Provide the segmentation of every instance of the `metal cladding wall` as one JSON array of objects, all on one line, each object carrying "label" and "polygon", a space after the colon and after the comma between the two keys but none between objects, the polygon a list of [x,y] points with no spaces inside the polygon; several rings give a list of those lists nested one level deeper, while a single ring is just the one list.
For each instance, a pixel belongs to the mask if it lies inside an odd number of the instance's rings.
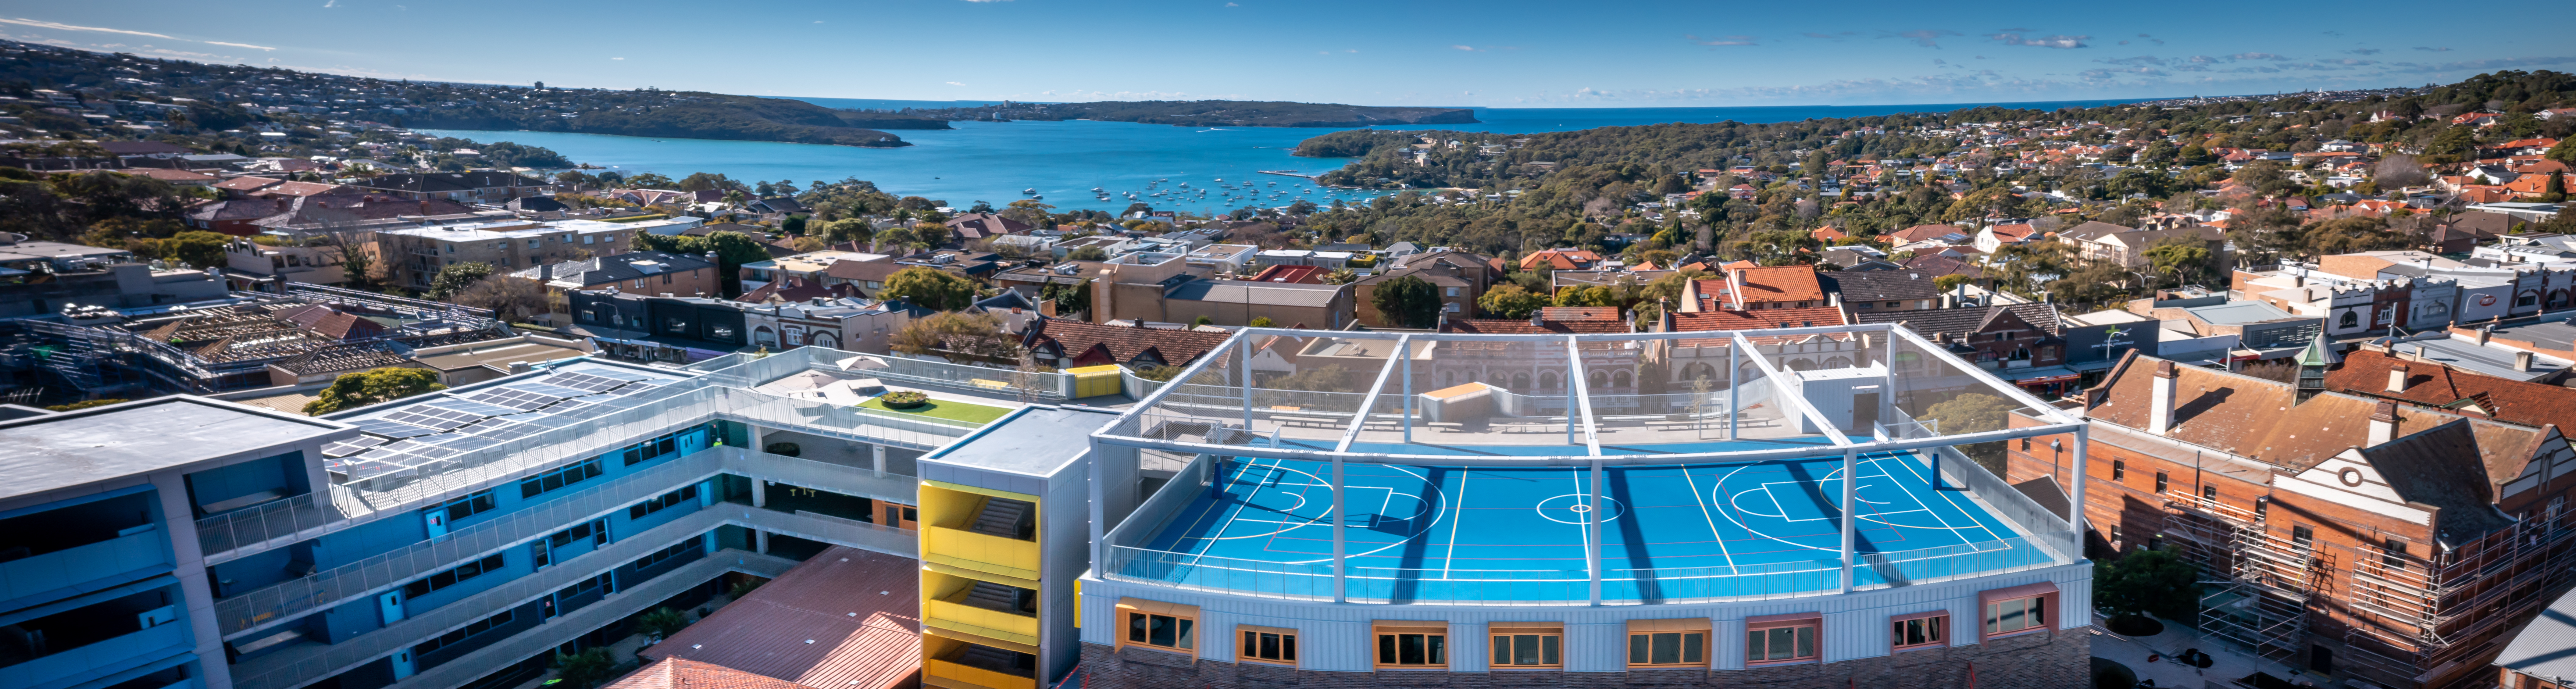
[{"label": "metal cladding wall", "polygon": [[1200,659],[1232,662],[1228,634],[1241,624],[1300,629],[1301,669],[1370,673],[1371,622],[1386,620],[1438,620],[1451,626],[1451,671],[1484,671],[1480,637],[1487,622],[1561,621],[1565,624],[1567,672],[1624,672],[1626,623],[1630,620],[1704,618],[1713,620],[1713,669],[1743,669],[1745,617],[1800,613],[1822,613],[1822,660],[1828,663],[1890,655],[1887,623],[1890,616],[1945,609],[1951,612],[1953,646],[1977,643],[1978,592],[2044,582],[2056,584],[2064,602],[2056,627],[2065,631],[2089,626],[2091,562],[2080,562],[2030,571],[1885,589],[1741,602],[1673,605],[1549,606],[1336,605],[1329,602],[1261,599],[1084,577],[1082,641],[1114,647],[1124,626],[1116,623],[1116,605],[1123,596],[1199,607]]}]

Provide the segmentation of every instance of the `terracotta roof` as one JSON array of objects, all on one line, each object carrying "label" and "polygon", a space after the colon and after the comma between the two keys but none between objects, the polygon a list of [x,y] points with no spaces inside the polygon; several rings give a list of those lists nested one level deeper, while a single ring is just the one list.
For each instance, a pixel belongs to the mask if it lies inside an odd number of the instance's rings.
[{"label": "terracotta roof", "polygon": [[1556,248],[1532,253],[1523,257],[1520,262],[1521,269],[1533,269],[1543,264],[1553,270],[1585,269],[1602,260],[1598,254],[1588,250]]},{"label": "terracotta roof", "polygon": [[1301,265],[1271,265],[1249,279],[1254,281],[1301,284],[1322,284],[1321,276],[1324,271],[1322,267]]},{"label": "terracotta roof", "polygon": [[991,213],[968,213],[948,220],[945,225],[954,230],[963,238],[969,240],[987,238],[1026,231],[1035,226]]},{"label": "terracotta roof", "polygon": [[245,192],[264,188],[283,183],[283,179],[265,177],[249,176],[244,176],[225,180],[214,185],[215,188],[230,191],[240,191]]},{"label": "terracotta roof", "polygon": [[1958,226],[1942,224],[1925,224],[1890,233],[1890,236],[1895,237],[1898,244],[1937,240],[1952,234],[1960,235],[1964,239],[1972,234],[1966,229]]},{"label": "terracotta roof", "polygon": [[1616,321],[1621,320],[1620,309],[1616,307],[1541,307],[1540,316],[1546,320],[1559,321],[1601,320]]},{"label": "terracotta roof", "polygon": [[1830,307],[1811,308],[1736,310],[1731,309],[1673,314],[1673,332],[1721,331],[1838,325],[1848,324],[1842,309]]},{"label": "terracotta roof", "polygon": [[1030,323],[1025,334],[1025,345],[1032,349],[1047,345],[1054,345],[1065,359],[1080,358],[1086,353],[1099,350],[1114,362],[1124,364],[1145,357],[1173,366],[1186,365],[1220,345],[1230,337],[1228,333],[1118,325],[1096,324],[1070,319],[1041,319]]},{"label": "terracotta roof", "polygon": [[[2371,399],[2335,393],[2321,394],[2299,404],[2292,384],[2186,365],[2176,365],[2175,427],[2169,437],[2267,463],[2292,471],[2303,471],[2342,451],[2367,444],[2369,420],[2377,403]],[[2159,359],[2130,353],[2088,395],[2088,418],[2134,429],[2144,429],[2149,423],[2153,376]],[[2461,417],[2401,406],[2397,412],[2401,434],[2427,429]]]},{"label": "terracotta roof", "polygon": [[1810,301],[1821,303],[1826,297],[1814,267],[1805,265],[1791,265],[1747,268],[1736,271],[1741,277],[1744,292],[1738,299],[1743,302]]},{"label": "terracotta roof", "polygon": [[[914,560],[835,545],[640,654],[656,660],[680,660],[680,672],[706,671],[706,681],[744,683],[705,685],[695,674],[684,674],[688,689],[879,689],[903,684],[919,671],[918,562]],[[612,687],[678,688],[676,684],[624,685],[646,672],[640,671]]]},{"label": "terracotta roof", "polygon": [[673,658],[656,662],[601,687],[601,689],[809,689],[803,685],[712,664]]},{"label": "terracotta roof", "polygon": [[[2379,397],[2532,427],[2555,426],[2560,429],[2576,428],[2576,389],[2500,378],[2453,370],[2438,363],[2404,360],[2381,352],[2365,350],[2347,354],[2342,364],[2326,374],[2326,389],[2363,396]],[[2405,391],[2393,393],[2386,391],[2390,371],[2402,367],[2408,372]]]},{"label": "terracotta roof", "polygon": [[1631,324],[1623,320],[1534,321],[1513,319],[1460,319],[1442,322],[1439,331],[1445,333],[1490,334],[1574,334],[1627,333],[1632,332]]}]

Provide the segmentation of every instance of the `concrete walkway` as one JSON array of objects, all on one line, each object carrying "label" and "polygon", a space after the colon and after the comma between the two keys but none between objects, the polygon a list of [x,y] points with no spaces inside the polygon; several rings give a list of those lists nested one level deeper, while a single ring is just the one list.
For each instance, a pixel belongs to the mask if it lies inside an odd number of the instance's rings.
[{"label": "concrete walkway", "polygon": [[[2156,687],[2185,687],[2191,689],[2233,689],[2244,686],[2233,681],[2260,671],[2303,686],[2335,687],[2344,685],[2331,680],[2321,681],[2290,666],[2239,652],[2231,642],[2203,637],[2199,631],[2171,621],[2163,621],[2165,630],[2155,636],[2131,638],[2107,630],[2107,619],[2097,614],[2094,621],[2092,655],[2119,663],[2136,673],[2141,681],[2153,679]],[[2211,657],[2213,664],[2206,670],[2177,663],[2173,657],[2187,649],[2197,649]],[[2151,654],[2162,656],[2157,662],[2146,662]]]}]

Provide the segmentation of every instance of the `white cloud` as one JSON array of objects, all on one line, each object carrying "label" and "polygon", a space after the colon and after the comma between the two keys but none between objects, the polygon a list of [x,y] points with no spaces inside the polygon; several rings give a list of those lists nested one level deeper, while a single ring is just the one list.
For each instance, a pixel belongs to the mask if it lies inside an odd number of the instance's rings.
[{"label": "white cloud", "polygon": [[34,20],[7,18],[0,18],[0,23],[14,24],[33,27],[62,30],[103,32],[142,36],[176,40],[182,40],[167,35],[145,32],[110,28],[81,26]]},{"label": "white cloud", "polygon": [[1698,45],[1717,47],[1734,46],[1753,46],[1757,45],[1755,36],[1734,35],[1704,38],[1686,34],[1687,39]]},{"label": "white cloud", "polygon": [[952,81],[948,81],[943,83],[950,85],[959,86],[966,86],[961,82]]},{"label": "white cloud", "polygon": [[2084,35],[2070,35],[2028,36],[2009,30],[1990,35],[1987,37],[2007,45],[2013,45],[2065,49],[2082,48],[2087,47],[2086,41],[2092,37]]},{"label": "white cloud", "polygon": [[321,8],[335,8],[336,6],[337,0],[327,0],[325,4]]},{"label": "white cloud", "polygon": [[616,61],[621,61],[627,59],[623,57],[612,57],[611,60]]},{"label": "white cloud", "polygon": [[1479,49],[1465,45],[1452,45],[1450,48],[1461,51],[1475,52]]},{"label": "white cloud", "polygon": [[246,44],[216,41],[202,41],[207,44],[260,50],[265,51],[273,51],[277,48]]}]

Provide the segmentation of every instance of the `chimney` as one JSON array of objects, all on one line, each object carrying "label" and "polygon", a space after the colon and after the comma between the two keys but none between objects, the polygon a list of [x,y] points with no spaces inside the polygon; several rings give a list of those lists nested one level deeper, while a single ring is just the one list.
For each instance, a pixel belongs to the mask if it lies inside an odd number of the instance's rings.
[{"label": "chimney", "polygon": [[2303,273],[2301,274],[2293,274],[2293,287],[2304,287],[2305,277]]},{"label": "chimney", "polygon": [[2529,351],[2517,351],[2515,355],[2514,365],[2514,369],[2519,372],[2527,372],[2533,369],[2534,354]]},{"label": "chimney", "polygon": [[2369,420],[2368,443],[2365,447],[2373,447],[2389,442],[2397,436],[2396,404],[2392,402],[2378,402]]},{"label": "chimney", "polygon": [[2404,393],[2408,386],[2409,370],[2405,365],[2401,364],[2390,368],[2385,391],[2391,393]]},{"label": "chimney", "polygon": [[1944,293],[1941,298],[1941,309],[1950,309],[1957,308],[1958,299],[1958,295],[1954,293]]},{"label": "chimney", "polygon": [[1840,294],[1838,292],[1828,294],[1828,307],[1840,307]]},{"label": "chimney", "polygon": [[2175,364],[2168,360],[2158,360],[2152,383],[2148,427],[2144,430],[2159,435],[2169,435],[2175,423],[2177,372]]}]

